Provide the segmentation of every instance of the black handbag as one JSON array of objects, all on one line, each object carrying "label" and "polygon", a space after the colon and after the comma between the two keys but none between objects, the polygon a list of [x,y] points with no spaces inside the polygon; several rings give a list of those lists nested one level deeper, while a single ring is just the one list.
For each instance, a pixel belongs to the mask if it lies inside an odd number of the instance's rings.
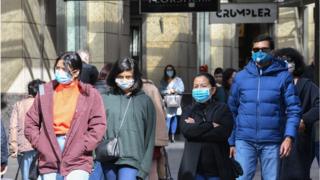
[{"label": "black handbag", "polygon": [[97,160],[102,163],[113,163],[117,161],[119,159],[120,155],[119,136],[120,131],[125,120],[125,117],[127,113],[131,100],[132,97],[131,96],[128,103],[124,114],[120,125],[118,133],[116,133],[116,137],[111,138],[107,138],[105,137],[103,141],[99,144],[95,150],[96,156],[96,160]]},{"label": "black handbag", "polygon": [[238,177],[243,175],[243,170],[239,162],[234,159],[235,158],[230,158],[232,171],[234,178],[238,178]]},{"label": "black handbag", "polygon": [[29,179],[32,180],[37,180],[39,175],[39,162],[38,157],[39,159],[39,154],[37,153],[33,158],[30,166],[29,173]]}]

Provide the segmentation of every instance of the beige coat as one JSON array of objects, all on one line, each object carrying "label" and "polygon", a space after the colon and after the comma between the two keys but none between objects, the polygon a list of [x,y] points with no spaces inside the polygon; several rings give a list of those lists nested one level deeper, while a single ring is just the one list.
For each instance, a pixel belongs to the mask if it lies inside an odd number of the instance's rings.
[{"label": "beige coat", "polygon": [[9,145],[10,155],[16,157],[17,153],[25,152],[27,151],[34,150],[29,142],[25,137],[24,132],[24,123],[26,114],[32,105],[34,100],[34,98],[33,97],[29,97],[20,101],[19,101],[14,105],[10,120],[9,133]]},{"label": "beige coat", "polygon": [[155,146],[167,146],[168,144],[168,131],[166,125],[165,117],[165,113],[163,103],[162,98],[158,89],[153,83],[152,81],[143,79],[143,85],[142,89],[151,99],[155,107],[156,111],[157,118],[156,119],[156,127],[155,142]]}]

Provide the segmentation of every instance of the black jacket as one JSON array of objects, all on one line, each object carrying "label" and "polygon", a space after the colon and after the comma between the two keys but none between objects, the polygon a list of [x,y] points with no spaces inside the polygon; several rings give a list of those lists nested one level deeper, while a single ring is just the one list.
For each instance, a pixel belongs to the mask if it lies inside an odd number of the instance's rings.
[{"label": "black jacket", "polygon": [[319,89],[310,79],[300,78],[296,85],[297,91],[301,102],[302,114],[302,118],[305,122],[306,128],[304,132],[299,132],[297,137],[295,140],[294,145],[289,157],[282,159],[281,164],[280,179],[283,180],[294,179],[309,180],[310,166],[312,161],[311,157],[312,149],[312,129],[314,123],[319,120]]},{"label": "black jacket", "polygon": [[[233,126],[233,118],[231,113],[226,104],[212,101],[207,104],[197,104],[186,107],[181,118],[181,131],[185,138],[185,146],[183,155],[180,166],[178,177],[179,180],[194,180],[198,170],[198,167],[204,167],[208,164],[215,164],[218,171],[218,176],[223,180],[235,179],[231,175],[231,163],[229,157],[229,151],[228,138],[231,133]],[[206,162],[206,164],[198,164],[201,162],[205,162],[201,158],[202,148],[205,147],[207,152],[204,152],[207,154],[209,150],[214,158],[215,162]],[[186,123],[185,120],[189,117],[194,119],[196,123],[190,124]],[[213,121],[221,126],[219,126],[214,128],[212,124]]]},{"label": "black jacket", "polygon": [[96,85],[95,84],[98,78],[99,73],[97,69],[94,65],[83,63],[82,66],[82,70],[80,76],[80,81],[84,82],[82,83],[87,83],[92,85]]},{"label": "black jacket", "polygon": [[1,165],[7,165],[8,161],[8,147],[7,136],[5,130],[4,125],[1,119]]}]

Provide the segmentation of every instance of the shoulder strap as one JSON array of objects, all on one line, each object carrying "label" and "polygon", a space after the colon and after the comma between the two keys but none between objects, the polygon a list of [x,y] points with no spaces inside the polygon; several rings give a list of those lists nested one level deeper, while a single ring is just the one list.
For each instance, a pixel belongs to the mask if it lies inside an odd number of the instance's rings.
[{"label": "shoulder strap", "polygon": [[122,119],[118,133],[117,132],[116,137],[118,137],[121,129],[125,120],[126,115],[131,101],[132,97],[130,97],[129,101],[126,108],[125,112]]}]

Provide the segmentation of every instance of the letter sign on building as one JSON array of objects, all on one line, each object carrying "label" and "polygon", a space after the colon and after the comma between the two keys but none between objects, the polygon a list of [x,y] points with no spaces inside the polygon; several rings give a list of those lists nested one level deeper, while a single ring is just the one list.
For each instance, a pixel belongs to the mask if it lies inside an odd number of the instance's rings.
[{"label": "letter sign on building", "polygon": [[278,9],[276,4],[274,3],[249,3],[233,4],[230,3],[226,4],[221,4],[220,6],[220,10],[215,12],[211,12],[210,15],[210,24],[217,24],[238,23],[274,23],[274,22],[277,18]]},{"label": "letter sign on building", "polygon": [[143,13],[150,13],[171,12],[200,12],[213,11],[217,11],[219,8],[219,4],[220,0],[140,0],[140,12]]}]

